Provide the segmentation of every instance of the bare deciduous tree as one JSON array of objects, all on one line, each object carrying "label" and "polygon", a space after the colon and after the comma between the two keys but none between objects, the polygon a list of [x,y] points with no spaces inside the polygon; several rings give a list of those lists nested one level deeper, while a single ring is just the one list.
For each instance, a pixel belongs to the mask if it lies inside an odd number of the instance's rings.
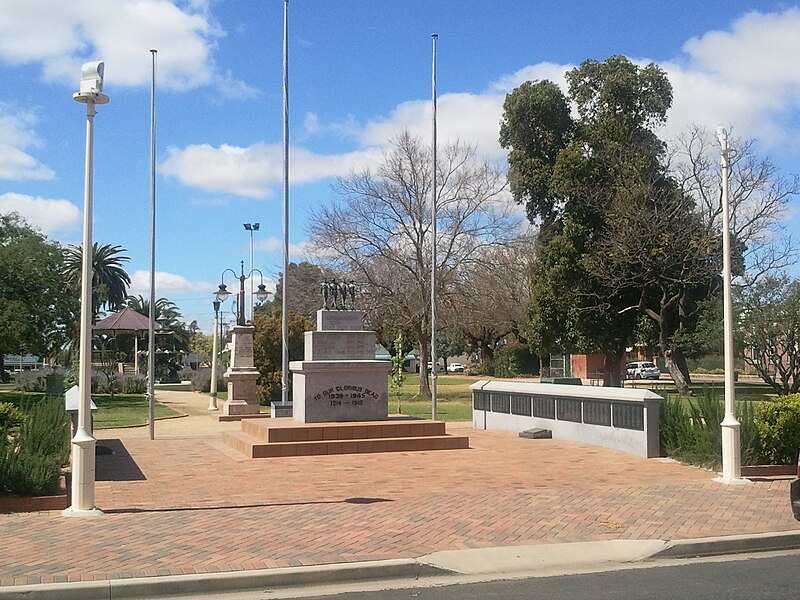
[{"label": "bare deciduous tree", "polygon": [[[770,158],[758,155],[753,140],[731,138],[729,185],[730,224],[732,238],[743,253],[739,276],[746,276],[744,281],[751,282],[768,273],[780,270],[797,261],[797,251],[783,224],[791,200],[800,193],[800,176],[783,176]],[[670,171],[678,181],[684,194],[693,199],[707,229],[716,233],[721,230],[722,207],[720,155],[719,145],[713,134],[703,127],[695,125],[671,144]]]},{"label": "bare deciduous tree", "polygon": [[[430,334],[431,210],[432,161],[430,148],[405,131],[394,139],[376,170],[367,170],[339,179],[334,188],[339,200],[330,206],[321,206],[312,213],[309,228],[312,247],[333,256],[332,266],[350,274],[365,284],[365,306],[371,318],[391,319],[398,331],[409,331],[419,346],[423,366],[428,363]],[[512,239],[516,220],[504,193],[505,177],[499,168],[477,157],[473,148],[459,141],[439,149],[437,161],[437,296],[442,306],[447,308],[465,269],[485,261],[491,249]],[[420,395],[430,396],[429,382],[423,368],[420,380]]]}]

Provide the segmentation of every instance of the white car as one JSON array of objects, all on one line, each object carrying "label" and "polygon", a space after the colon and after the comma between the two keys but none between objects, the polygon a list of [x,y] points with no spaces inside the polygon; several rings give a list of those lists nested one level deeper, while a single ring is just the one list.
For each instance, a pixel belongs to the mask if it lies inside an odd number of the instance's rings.
[{"label": "white car", "polygon": [[464,364],[453,362],[448,365],[447,370],[450,373],[463,373],[465,370]]},{"label": "white car", "polygon": [[628,379],[660,379],[661,370],[651,361],[637,361],[626,364],[626,374]]}]

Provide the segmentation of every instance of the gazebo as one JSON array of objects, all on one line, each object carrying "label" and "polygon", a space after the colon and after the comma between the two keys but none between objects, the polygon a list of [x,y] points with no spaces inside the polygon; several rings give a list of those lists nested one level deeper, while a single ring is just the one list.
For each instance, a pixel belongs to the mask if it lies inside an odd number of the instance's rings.
[{"label": "gazebo", "polygon": [[[120,334],[134,335],[134,371],[139,374],[139,356],[138,341],[140,333],[149,331],[149,318],[128,307],[125,307],[120,310],[99,321],[93,325],[93,334],[107,334],[115,337]],[[159,331],[161,328],[160,324],[156,322],[154,326],[155,331]]]}]

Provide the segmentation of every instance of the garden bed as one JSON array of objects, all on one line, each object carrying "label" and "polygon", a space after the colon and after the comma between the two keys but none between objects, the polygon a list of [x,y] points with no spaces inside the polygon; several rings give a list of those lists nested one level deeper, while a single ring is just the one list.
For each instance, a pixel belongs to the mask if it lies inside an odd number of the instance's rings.
[{"label": "garden bed", "polygon": [[0,495],[0,514],[7,513],[32,512],[61,510],[65,510],[69,505],[68,490],[65,477],[62,476],[59,483],[59,489],[55,494],[43,496],[27,497]]},{"label": "garden bed", "polygon": [[795,476],[797,469],[797,465],[741,465],[741,475],[744,477],[783,477],[781,476],[791,477]]}]

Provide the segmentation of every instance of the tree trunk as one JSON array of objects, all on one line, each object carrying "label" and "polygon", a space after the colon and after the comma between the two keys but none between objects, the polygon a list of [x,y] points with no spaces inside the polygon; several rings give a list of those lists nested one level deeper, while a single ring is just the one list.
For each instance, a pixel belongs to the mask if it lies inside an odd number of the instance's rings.
[{"label": "tree trunk", "polygon": [[686,358],[681,351],[677,350],[672,350],[672,358],[674,363],[680,372],[687,383],[687,384],[691,384],[691,378]]},{"label": "tree trunk", "polygon": [[604,366],[604,386],[609,387],[622,387],[622,379],[620,369],[620,364],[622,361],[625,354],[625,350],[624,347],[614,352],[605,353]]},{"label": "tree trunk", "polygon": [[429,381],[428,370],[427,366],[430,359],[428,346],[429,340],[425,335],[425,332],[418,330],[417,333],[417,337],[420,349],[420,354],[419,391],[418,395],[423,398],[427,399],[431,398],[431,389]]},{"label": "tree trunk", "polygon": [[689,387],[690,379],[687,377],[688,373],[684,373],[686,366],[685,357],[679,352],[675,352],[671,350],[666,350],[663,352],[667,369],[675,384],[679,394],[689,396],[694,395]]}]

